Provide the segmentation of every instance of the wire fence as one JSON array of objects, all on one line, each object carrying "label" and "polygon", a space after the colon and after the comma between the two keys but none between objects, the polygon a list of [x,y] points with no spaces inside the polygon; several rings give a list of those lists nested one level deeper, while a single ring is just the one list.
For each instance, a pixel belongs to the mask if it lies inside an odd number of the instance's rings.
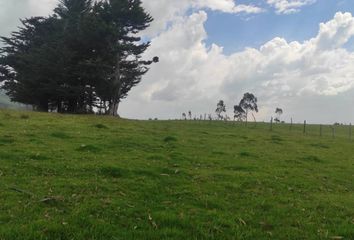
[{"label": "wire fence", "polygon": [[268,122],[245,122],[229,121],[207,120],[202,119],[196,120],[180,120],[183,122],[189,122],[197,124],[207,124],[211,126],[228,127],[235,126],[233,127],[238,127],[254,129],[258,129],[263,131],[267,131],[277,133],[285,133],[297,135],[301,135],[314,137],[336,139],[338,138],[343,139],[354,140],[353,132],[353,128],[352,124],[309,124],[306,120],[302,123],[295,123],[291,121],[290,123],[281,123],[275,122],[273,118]]}]

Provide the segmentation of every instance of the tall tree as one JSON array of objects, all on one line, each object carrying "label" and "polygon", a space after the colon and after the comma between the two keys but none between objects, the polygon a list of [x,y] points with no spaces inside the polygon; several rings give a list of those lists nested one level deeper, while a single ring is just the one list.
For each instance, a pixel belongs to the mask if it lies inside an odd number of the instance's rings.
[{"label": "tall tree", "polygon": [[182,113],[182,120],[187,120],[187,117],[185,113]]},{"label": "tall tree", "polygon": [[21,21],[23,26],[17,32],[13,32],[10,37],[3,37],[2,40],[6,45],[0,49],[1,58],[0,56],[0,81],[3,82],[2,88],[4,89],[12,101],[20,102],[26,104],[33,105],[35,109],[42,111],[48,111],[50,102],[59,94],[58,83],[62,76],[58,70],[61,64],[61,55],[58,48],[58,39],[60,39],[60,34],[58,34],[60,26],[58,19],[54,17],[48,18],[34,17]]},{"label": "tall tree", "polygon": [[235,105],[234,108],[234,119],[238,119],[236,120],[241,121],[245,120],[246,117],[246,113],[244,109],[239,105]]},{"label": "tall tree", "polygon": [[141,60],[141,56],[151,44],[148,42],[142,42],[140,37],[137,36],[138,33],[147,28],[153,19],[145,10],[142,6],[140,0],[107,0],[100,4],[99,15],[106,25],[108,30],[107,37],[107,45],[110,49],[110,64],[113,64],[111,70],[111,76],[109,80],[110,85],[109,114],[114,116],[118,115],[118,110],[121,100],[127,97],[128,92],[141,81],[141,77],[148,71],[147,65],[151,64],[160,60],[156,57],[148,61]]},{"label": "tall tree", "polygon": [[252,111],[258,112],[258,107],[257,103],[258,101],[254,94],[250,93],[245,93],[242,99],[239,104],[240,107],[245,110],[245,114],[246,124],[248,120],[248,116],[249,112],[254,112]]},{"label": "tall tree", "polygon": [[279,123],[280,122],[281,122],[280,118],[283,113],[283,110],[280,108],[276,108],[275,112],[277,116],[274,120],[274,121]]},{"label": "tall tree", "polygon": [[222,112],[223,113],[227,112],[226,111],[226,106],[223,100],[221,100],[217,103],[217,107],[215,111],[219,120],[222,120],[223,118]]},{"label": "tall tree", "polygon": [[142,77],[148,70],[148,65],[159,61],[158,56],[145,62],[141,56],[149,46],[150,42],[143,42],[137,34],[148,27],[153,18],[142,8],[140,0],[107,0],[103,1],[83,0],[61,0],[55,10],[53,15],[46,18],[33,18],[22,20],[22,27],[7,38],[1,38],[5,45],[0,51],[0,81],[4,82],[2,86],[13,101],[32,105],[38,110],[47,111],[51,109],[60,112],[86,113],[98,108],[101,113],[109,113],[116,116],[118,112],[119,103],[126,97],[131,89],[140,82]]}]

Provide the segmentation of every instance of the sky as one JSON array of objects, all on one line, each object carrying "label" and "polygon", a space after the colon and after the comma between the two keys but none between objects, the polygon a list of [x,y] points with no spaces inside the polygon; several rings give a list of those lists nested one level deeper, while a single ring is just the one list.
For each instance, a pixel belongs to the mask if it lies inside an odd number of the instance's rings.
[{"label": "sky", "polygon": [[[306,120],[310,123],[354,123],[354,7],[353,0],[177,0],[142,0],[145,8],[155,19],[151,26],[140,35],[151,40],[151,46],[143,56],[148,59],[154,56],[159,56],[160,62],[152,66],[150,70],[143,78],[141,83],[131,91],[127,99],[122,102],[119,113],[123,117],[141,119],[153,118],[166,119],[181,118],[183,112],[192,111],[194,117],[210,113],[215,114],[216,104],[221,99],[225,101],[229,116],[233,115],[233,106],[239,102],[245,92],[251,92],[257,96],[260,111],[255,115],[258,121],[269,121],[278,106],[284,110],[282,120],[289,121],[292,117],[296,123]],[[49,15],[57,3],[57,0],[0,0],[0,35],[5,36],[19,25],[19,19],[31,16]]]}]

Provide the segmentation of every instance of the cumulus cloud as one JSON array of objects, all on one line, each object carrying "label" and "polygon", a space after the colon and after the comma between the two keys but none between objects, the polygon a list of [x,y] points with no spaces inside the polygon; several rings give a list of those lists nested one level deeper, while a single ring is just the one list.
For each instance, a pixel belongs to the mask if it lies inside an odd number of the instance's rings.
[{"label": "cumulus cloud", "polygon": [[[214,111],[213,107],[219,99],[223,99],[229,104],[235,104],[245,91],[251,91],[259,97],[262,111],[258,116],[263,119],[270,114],[279,103],[289,106],[297,106],[295,102],[302,102],[306,108],[311,106],[311,99],[320,99],[343,94],[354,89],[354,53],[347,50],[343,47],[354,34],[354,17],[349,13],[337,13],[332,20],[321,24],[317,36],[303,42],[289,42],[285,39],[277,37],[257,48],[248,48],[230,55],[224,55],[222,47],[213,44],[210,48],[204,43],[207,36],[203,25],[207,18],[207,13],[200,11],[177,21],[166,31],[153,39],[151,48],[147,51],[147,57],[158,55],[161,59],[161,63],[153,67],[140,86],[133,90],[131,97],[127,101],[127,106],[150,103],[142,112],[128,113],[134,116],[139,117],[153,113],[162,117],[174,116],[190,108],[197,109],[201,113]],[[303,103],[303,99],[309,99],[308,103]]]},{"label": "cumulus cloud", "polygon": [[301,7],[315,3],[318,0],[267,0],[267,3],[276,9],[276,12],[279,14],[289,14],[299,12]]},{"label": "cumulus cloud", "polygon": [[186,16],[186,13],[190,10],[197,11],[203,9],[208,9],[221,12],[233,14],[243,13],[248,14],[255,14],[260,13],[264,11],[263,9],[254,5],[236,4],[235,0],[180,0],[176,1],[156,0],[143,0],[143,5],[147,10],[153,16],[155,20],[145,34],[152,36],[158,34],[173,22],[177,21]]}]

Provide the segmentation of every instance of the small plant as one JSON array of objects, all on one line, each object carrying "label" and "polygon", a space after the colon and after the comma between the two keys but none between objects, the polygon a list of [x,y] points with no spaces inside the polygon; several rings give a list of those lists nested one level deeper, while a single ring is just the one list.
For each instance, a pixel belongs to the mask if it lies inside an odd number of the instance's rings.
[{"label": "small plant", "polygon": [[108,129],[108,127],[106,125],[102,124],[97,124],[93,126],[99,129]]}]

